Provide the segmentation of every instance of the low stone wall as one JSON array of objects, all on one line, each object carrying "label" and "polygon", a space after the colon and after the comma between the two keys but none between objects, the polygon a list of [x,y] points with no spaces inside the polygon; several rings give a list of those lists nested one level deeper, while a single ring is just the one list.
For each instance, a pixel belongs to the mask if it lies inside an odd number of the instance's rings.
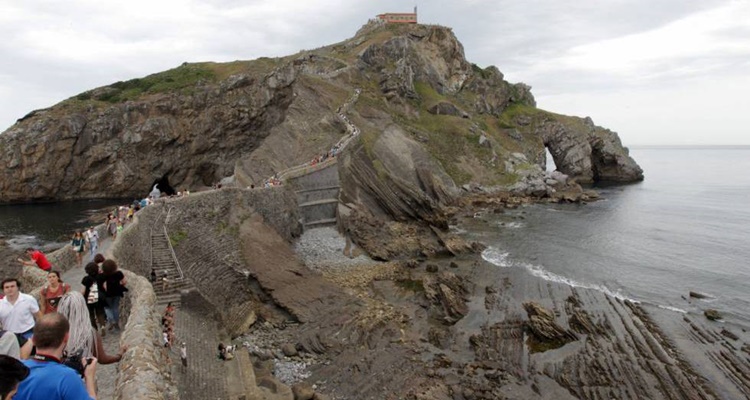
[{"label": "low stone wall", "polygon": [[[164,218],[165,208],[163,204],[159,204],[146,207],[135,214],[133,221],[118,235],[118,239],[111,247],[109,252],[113,258],[117,260],[119,265],[126,266],[127,269],[143,276],[149,276],[151,263],[150,236],[151,230],[157,219],[161,220]],[[157,227],[161,230],[161,224]]]},{"label": "low stone wall", "polygon": [[129,290],[121,303],[121,323],[126,324],[121,336],[121,344],[129,347],[119,364],[119,371],[114,395],[118,399],[150,400],[163,399],[178,399],[178,392],[171,376],[171,369],[167,360],[168,355],[160,344],[161,329],[160,320],[160,310],[156,308],[156,296],[150,283],[144,276],[150,268],[150,230],[156,218],[163,218],[163,206],[150,206],[136,213],[133,220],[118,237],[105,256],[114,259],[127,278]]},{"label": "low stone wall", "polygon": [[179,399],[178,392],[172,380],[168,359],[169,355],[159,343],[159,336],[161,331],[160,320],[160,311],[156,307],[156,296],[148,280],[127,270],[123,270],[128,281],[129,290],[123,302],[122,316],[127,316],[127,323],[121,337],[121,344],[129,347],[119,365],[119,372],[115,389],[115,398],[133,400]]}]

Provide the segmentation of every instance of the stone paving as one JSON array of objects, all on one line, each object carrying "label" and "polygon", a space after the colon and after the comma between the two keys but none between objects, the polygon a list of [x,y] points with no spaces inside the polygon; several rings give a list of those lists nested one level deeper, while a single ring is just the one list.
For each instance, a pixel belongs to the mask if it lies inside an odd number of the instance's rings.
[{"label": "stone paving", "polygon": [[[101,400],[107,400],[114,399],[115,384],[118,372],[118,363],[107,365],[99,365],[97,368],[97,398]],[[63,281],[71,285],[72,290],[80,291],[82,288],[81,281],[85,275],[83,267],[76,267],[64,273],[62,277]],[[120,331],[109,331],[103,338],[103,344],[107,354],[118,354],[120,347]],[[109,236],[100,240],[98,252],[104,254],[113,242]],[[93,260],[93,255],[86,252],[83,262],[84,266]]]},{"label": "stone paving", "polygon": [[[178,384],[180,400],[222,400],[228,398],[226,376],[229,372],[228,366],[217,357],[217,350],[219,334],[216,322],[211,318],[200,314],[185,307],[175,311],[175,328],[176,342],[170,351],[172,362],[172,375]],[[187,368],[182,367],[179,347],[181,342],[185,342],[187,346],[188,364]]]}]

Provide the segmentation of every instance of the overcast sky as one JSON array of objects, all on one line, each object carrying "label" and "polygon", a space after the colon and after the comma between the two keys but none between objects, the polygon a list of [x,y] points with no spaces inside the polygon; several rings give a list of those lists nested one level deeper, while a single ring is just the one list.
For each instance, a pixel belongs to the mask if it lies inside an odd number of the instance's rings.
[{"label": "overcast sky", "polygon": [[[418,0],[420,22],[451,26],[465,48],[467,59],[481,66],[496,65],[510,82],[524,82],[531,85],[539,107],[559,113],[592,117],[596,123],[618,132],[625,145],[671,144],[750,144],[750,30],[750,1],[712,0],[451,0]],[[89,89],[173,68],[184,62],[248,60],[263,56],[281,56],[350,38],[365,21],[381,12],[410,12],[416,2],[399,0],[132,0],[125,2],[93,0],[0,0],[0,132],[31,110],[44,108]]]}]

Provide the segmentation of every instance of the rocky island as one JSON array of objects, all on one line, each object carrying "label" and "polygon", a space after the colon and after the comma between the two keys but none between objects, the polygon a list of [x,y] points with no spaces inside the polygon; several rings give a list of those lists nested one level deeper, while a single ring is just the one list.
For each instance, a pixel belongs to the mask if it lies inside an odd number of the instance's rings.
[{"label": "rocky island", "polygon": [[[124,358],[116,393],[119,398],[156,398],[359,399],[689,399],[740,398],[750,392],[747,346],[718,332],[712,322],[649,308],[599,292],[545,281],[517,269],[499,269],[481,259],[482,244],[465,240],[449,227],[466,224],[477,209],[501,213],[532,201],[580,202],[597,196],[580,184],[641,181],[644,175],[614,132],[595,125],[591,119],[566,116],[539,109],[527,84],[506,82],[498,68],[471,65],[450,28],[427,25],[401,25],[370,22],[346,41],[282,58],[224,63],[186,63],[172,70],[87,91],[47,109],[33,111],[0,136],[0,202],[18,202],[142,196],[153,184],[197,191],[221,181],[224,188],[162,201],[141,211],[113,246],[112,254],[124,268],[144,277],[155,267],[174,275],[174,291],[156,289],[157,301],[178,301],[184,314],[241,343],[238,366],[245,390],[238,394],[226,377],[214,376],[203,382],[160,369],[159,353],[149,354],[150,338],[142,333],[157,317],[144,310],[157,304],[149,284],[134,290],[130,320],[123,336],[134,346]],[[552,156],[559,172],[545,173],[546,148]],[[153,255],[167,246],[173,250],[174,260]],[[135,393],[134,383],[149,381]],[[332,232],[333,238],[321,239],[321,232]]]}]

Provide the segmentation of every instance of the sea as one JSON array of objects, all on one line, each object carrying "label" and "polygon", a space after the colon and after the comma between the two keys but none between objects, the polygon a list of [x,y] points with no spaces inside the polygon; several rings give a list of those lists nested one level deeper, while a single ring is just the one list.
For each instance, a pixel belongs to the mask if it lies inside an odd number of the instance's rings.
[{"label": "sea", "polygon": [[104,223],[104,217],[99,221],[91,221],[94,215],[104,215],[106,209],[111,209],[120,204],[128,204],[126,200],[82,200],[52,203],[0,205],[0,237],[14,250],[22,250],[28,247],[32,247],[44,249],[52,249],[60,247],[69,241],[73,233],[77,230],[84,230],[93,225]]},{"label": "sea", "polygon": [[[750,146],[744,147],[657,147],[631,148],[630,154],[644,170],[645,180],[636,184],[596,187],[603,199],[586,204],[537,204],[499,214],[488,213],[477,215],[465,235],[489,245],[481,257],[501,268],[520,268],[539,278],[602,291],[616,297],[653,305],[678,313],[699,313],[708,308],[718,309],[728,321],[750,329]],[[710,297],[700,300],[688,297],[691,290]]]},{"label": "sea", "polygon": [[[469,225],[456,227],[463,235],[489,245],[481,257],[500,268],[519,268],[539,278],[601,291],[616,297],[653,305],[677,313],[699,313],[708,308],[720,310],[727,320],[750,329],[750,146],[744,147],[674,147],[630,148],[631,155],[644,170],[645,180],[634,184],[595,187],[601,195],[601,200],[584,204],[535,204],[498,214],[481,212]],[[45,246],[57,244],[71,233],[90,224],[87,220],[92,211],[116,204],[111,201],[80,201],[64,203],[0,206],[0,233],[12,247],[24,248],[28,244]],[[702,300],[688,298],[690,290],[710,296]]]}]

